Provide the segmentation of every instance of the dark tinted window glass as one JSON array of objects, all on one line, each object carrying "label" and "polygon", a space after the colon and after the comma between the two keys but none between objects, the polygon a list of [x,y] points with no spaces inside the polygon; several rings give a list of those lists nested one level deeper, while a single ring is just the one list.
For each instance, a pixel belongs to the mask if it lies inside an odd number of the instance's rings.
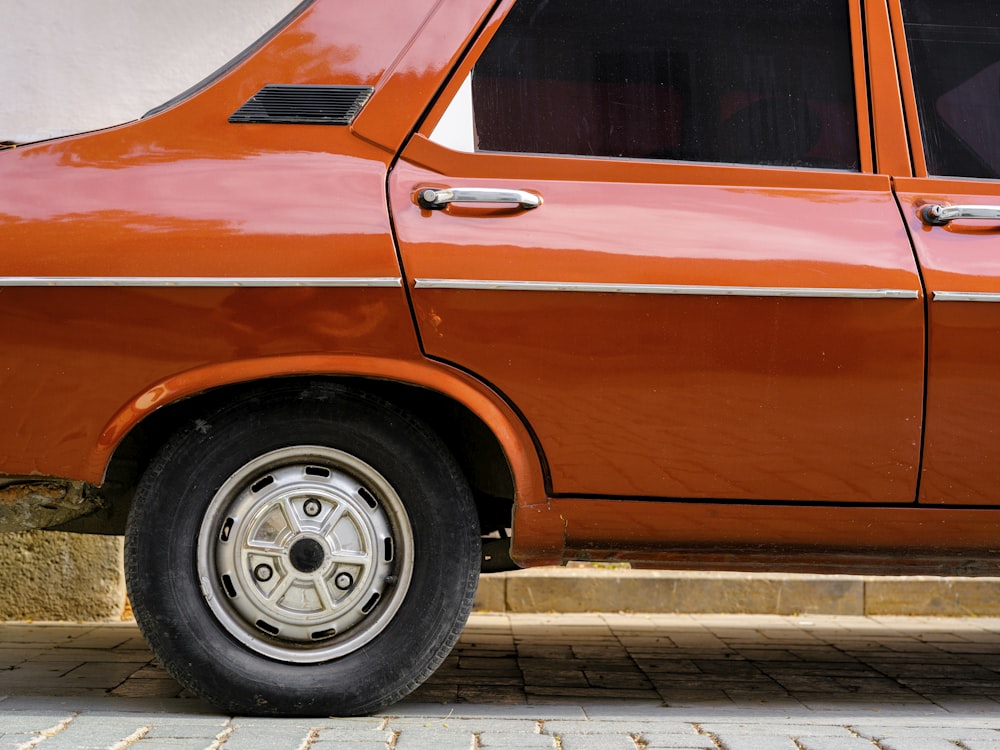
[{"label": "dark tinted window glass", "polygon": [[479,150],[684,160],[847,169],[857,169],[859,160],[847,3],[830,0],[758,0],[736,3],[731,0],[520,0],[473,71],[473,98]]},{"label": "dark tinted window glass", "polygon": [[904,0],[903,5],[906,33],[927,165],[930,174],[992,178],[1000,178],[1000,4],[994,0]]}]

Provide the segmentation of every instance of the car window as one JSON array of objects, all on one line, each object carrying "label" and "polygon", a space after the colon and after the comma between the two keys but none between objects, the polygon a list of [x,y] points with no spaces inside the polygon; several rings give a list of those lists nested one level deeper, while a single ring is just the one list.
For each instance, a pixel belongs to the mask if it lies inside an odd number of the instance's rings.
[{"label": "car window", "polygon": [[905,29],[928,172],[935,175],[992,178],[1000,178],[1000,5],[993,0],[951,0],[947,3],[930,0],[905,0],[902,4]]},{"label": "car window", "polygon": [[432,136],[435,140],[463,150],[693,161],[858,170],[859,158],[848,3],[825,0],[763,0],[745,5],[723,0],[522,0],[511,10]]}]

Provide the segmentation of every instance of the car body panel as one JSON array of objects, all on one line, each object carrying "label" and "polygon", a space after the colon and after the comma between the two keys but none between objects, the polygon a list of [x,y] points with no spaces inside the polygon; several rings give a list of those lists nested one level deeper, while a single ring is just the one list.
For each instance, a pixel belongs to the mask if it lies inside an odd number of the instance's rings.
[{"label": "car body panel", "polygon": [[[885,178],[840,174],[841,190],[795,186],[827,182],[824,175],[793,172],[782,187],[782,171],[715,167],[720,184],[687,184],[684,176],[711,168],[657,164],[581,164],[575,159],[446,153],[444,148],[415,138],[391,176],[390,203],[426,353],[476,372],[515,403],[533,427],[548,460],[553,494],[906,503],[915,501],[923,394],[923,307],[915,262]],[[413,197],[421,187],[511,187],[539,194],[544,203],[532,211],[462,206],[434,212],[421,208]],[[411,148],[427,166],[441,156],[438,172],[408,163]],[[887,292],[890,298],[850,299],[852,294]],[[631,184],[632,168],[656,179]],[[508,175],[486,177],[505,159]],[[586,285],[606,285],[624,292],[588,290]],[[532,282],[563,288],[525,290]]]},{"label": "car body panel", "polygon": [[883,507],[815,505],[624,501],[612,499],[555,498],[548,506],[517,510],[531,530],[535,560],[551,563],[566,559],[627,562],[637,567],[686,568],[753,571],[758,570],[868,574],[997,576],[996,540],[1000,535],[1000,515],[995,510],[919,506]]},{"label": "car body panel", "polygon": [[106,465],[94,462],[93,454],[108,456],[98,444],[107,439],[107,422],[122,409],[137,418],[142,414],[128,405],[140,402],[167,377],[217,364],[229,364],[229,380],[214,385],[250,379],[254,361],[311,352],[404,358],[407,349],[416,360],[415,346],[406,319],[392,313],[407,310],[403,290],[298,288],[263,289],[87,288],[4,288],[0,294],[0,313],[6,321],[0,352],[4,362],[0,385],[5,432],[0,453],[5,473],[54,475],[102,483]]},{"label": "car body panel", "polygon": [[919,258],[928,295],[928,373],[926,435],[920,497],[922,503],[973,505],[996,505],[1000,476],[1000,279],[1000,256],[997,251],[1000,234],[1000,222],[955,221],[946,226],[929,226],[919,219],[919,210],[926,205],[1000,205],[1000,189],[983,181],[912,178],[896,180],[899,200]]},{"label": "car body panel", "polygon": [[[907,122],[901,98],[900,85],[900,71],[894,51],[894,39],[887,0],[865,0],[865,22],[866,54],[868,61],[868,76],[871,95],[871,118],[876,159],[875,168],[880,173],[895,176],[907,176],[911,174],[911,156],[907,139]],[[896,32],[898,40],[904,38]]]}]

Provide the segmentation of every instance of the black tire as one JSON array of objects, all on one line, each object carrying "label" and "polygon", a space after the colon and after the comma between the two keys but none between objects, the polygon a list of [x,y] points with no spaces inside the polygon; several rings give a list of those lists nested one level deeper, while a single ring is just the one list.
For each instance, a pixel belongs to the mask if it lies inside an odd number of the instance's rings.
[{"label": "black tire", "polygon": [[286,382],[200,418],[173,437],[147,469],[139,485],[127,526],[125,561],[129,593],[137,621],[155,655],[181,684],[229,713],[288,716],[369,714],[406,696],[433,672],[455,644],[471,608],[480,568],[480,539],[476,512],[467,483],[441,441],[417,420],[380,399],[333,384],[292,385]]}]

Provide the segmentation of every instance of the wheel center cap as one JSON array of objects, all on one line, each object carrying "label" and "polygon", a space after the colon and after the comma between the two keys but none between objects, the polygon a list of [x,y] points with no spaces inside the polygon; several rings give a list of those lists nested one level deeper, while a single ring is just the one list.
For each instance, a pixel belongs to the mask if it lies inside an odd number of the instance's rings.
[{"label": "wheel center cap", "polygon": [[302,538],[292,544],[289,550],[289,561],[296,570],[302,573],[312,573],[321,567],[325,558],[325,552],[322,545],[316,540],[309,538]]}]

